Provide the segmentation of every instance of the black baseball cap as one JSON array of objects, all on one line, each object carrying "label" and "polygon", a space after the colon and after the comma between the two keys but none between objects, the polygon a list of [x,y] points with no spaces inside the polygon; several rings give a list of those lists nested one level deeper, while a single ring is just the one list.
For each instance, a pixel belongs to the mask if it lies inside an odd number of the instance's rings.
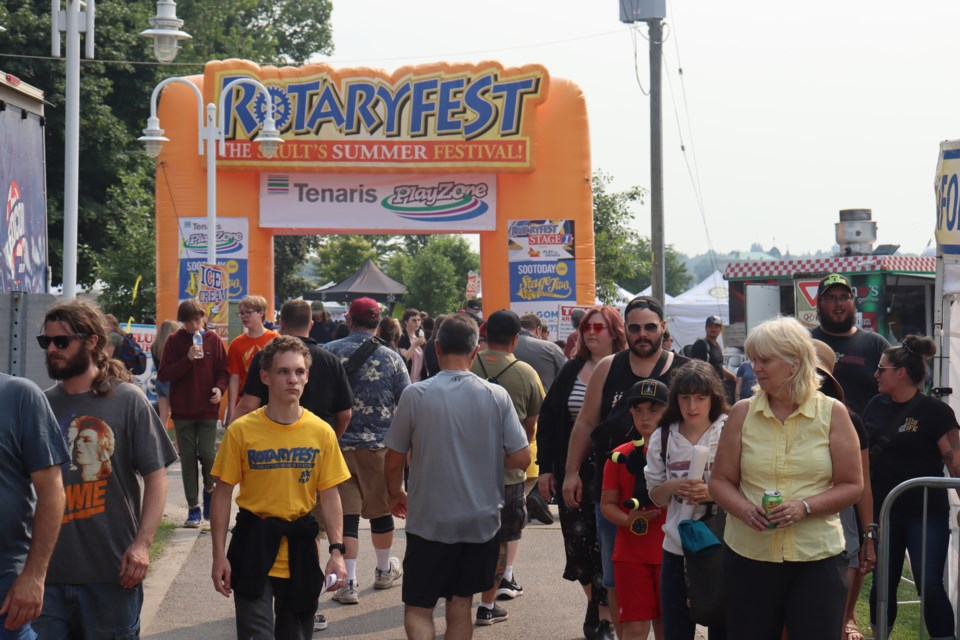
[{"label": "black baseball cap", "polygon": [[711,315],[706,318],[705,326],[718,325],[723,325],[722,317],[715,315]]},{"label": "black baseball cap", "polygon": [[664,320],[664,314],[662,304],[656,298],[648,296],[637,296],[628,302],[624,311],[624,318],[634,309],[647,309],[652,311],[657,314],[660,319]]},{"label": "black baseball cap", "polygon": [[854,293],[854,290],[849,280],[845,276],[835,273],[827,276],[820,280],[818,287],[817,294],[818,298],[828,289],[834,286],[841,286],[847,289],[850,293]]},{"label": "black baseball cap", "polygon": [[668,387],[657,379],[647,379],[638,382],[633,385],[626,394],[628,405],[631,406],[644,402],[650,402],[659,403],[665,406],[668,404]]}]

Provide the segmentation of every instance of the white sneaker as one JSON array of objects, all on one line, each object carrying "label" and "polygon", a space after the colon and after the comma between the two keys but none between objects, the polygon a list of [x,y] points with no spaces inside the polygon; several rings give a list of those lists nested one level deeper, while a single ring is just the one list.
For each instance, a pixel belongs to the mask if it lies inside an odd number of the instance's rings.
[{"label": "white sneaker", "polygon": [[403,576],[401,561],[396,557],[389,558],[389,571],[383,571],[377,568],[375,572],[374,588],[379,590],[388,589],[394,586],[395,582]]},{"label": "white sneaker", "polygon": [[328,627],[328,623],[324,615],[320,614],[315,615],[313,631],[316,632],[324,630]]},{"label": "white sneaker", "polygon": [[341,604],[358,604],[359,602],[358,584],[356,580],[346,581],[344,586],[339,589],[332,597],[333,600]]}]

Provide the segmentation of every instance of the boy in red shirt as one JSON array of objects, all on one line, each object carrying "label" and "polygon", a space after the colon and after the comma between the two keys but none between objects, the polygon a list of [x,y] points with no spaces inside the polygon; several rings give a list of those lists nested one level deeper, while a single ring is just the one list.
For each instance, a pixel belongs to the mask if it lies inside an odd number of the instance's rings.
[{"label": "boy in red shirt", "polygon": [[[619,606],[617,636],[623,640],[647,640],[652,625],[656,639],[661,640],[663,635],[660,607],[660,571],[666,509],[662,509],[653,504],[648,497],[642,468],[645,464],[646,445],[640,451],[631,441],[613,450],[623,456],[633,456],[629,465],[607,460],[604,469],[601,502],[601,511],[604,517],[618,526],[613,555],[614,576]],[[667,406],[668,388],[653,378],[635,383],[626,395],[635,429],[644,440],[649,440]],[[635,497],[640,504],[628,509],[623,503]]]}]

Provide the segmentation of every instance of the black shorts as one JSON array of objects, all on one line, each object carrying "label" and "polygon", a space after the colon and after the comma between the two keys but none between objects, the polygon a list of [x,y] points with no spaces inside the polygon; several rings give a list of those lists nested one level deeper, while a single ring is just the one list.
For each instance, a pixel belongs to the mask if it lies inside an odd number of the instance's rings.
[{"label": "black shorts", "polygon": [[404,578],[402,585],[402,600],[406,605],[433,609],[441,596],[449,601],[453,597],[471,597],[490,588],[493,584],[500,545],[495,537],[483,543],[444,543],[429,540],[406,532],[406,550],[403,562]]},{"label": "black shorts", "polygon": [[500,543],[504,543],[521,539],[522,531],[525,526],[527,519],[526,503],[524,489],[524,482],[504,486],[504,505],[501,509],[501,525],[496,538]]}]

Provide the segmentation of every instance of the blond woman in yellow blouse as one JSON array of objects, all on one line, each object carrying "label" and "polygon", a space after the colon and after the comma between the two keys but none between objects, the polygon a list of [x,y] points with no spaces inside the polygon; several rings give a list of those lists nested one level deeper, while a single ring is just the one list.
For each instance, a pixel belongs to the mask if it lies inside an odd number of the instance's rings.
[{"label": "blond woman in yellow blouse", "polygon": [[[728,513],[724,541],[728,547],[725,570],[728,636],[740,640],[776,640],[785,626],[790,640],[829,640],[840,637],[847,586],[845,546],[838,512],[858,501],[863,489],[859,442],[845,406],[820,392],[815,349],[808,331],[794,318],[782,317],[762,323],[747,336],[744,348],[757,376],[758,392],[754,397],[737,403],[731,410],[719,444],[709,488],[711,495]],[[766,513],[761,505],[765,490],[779,490],[783,503]]]}]

